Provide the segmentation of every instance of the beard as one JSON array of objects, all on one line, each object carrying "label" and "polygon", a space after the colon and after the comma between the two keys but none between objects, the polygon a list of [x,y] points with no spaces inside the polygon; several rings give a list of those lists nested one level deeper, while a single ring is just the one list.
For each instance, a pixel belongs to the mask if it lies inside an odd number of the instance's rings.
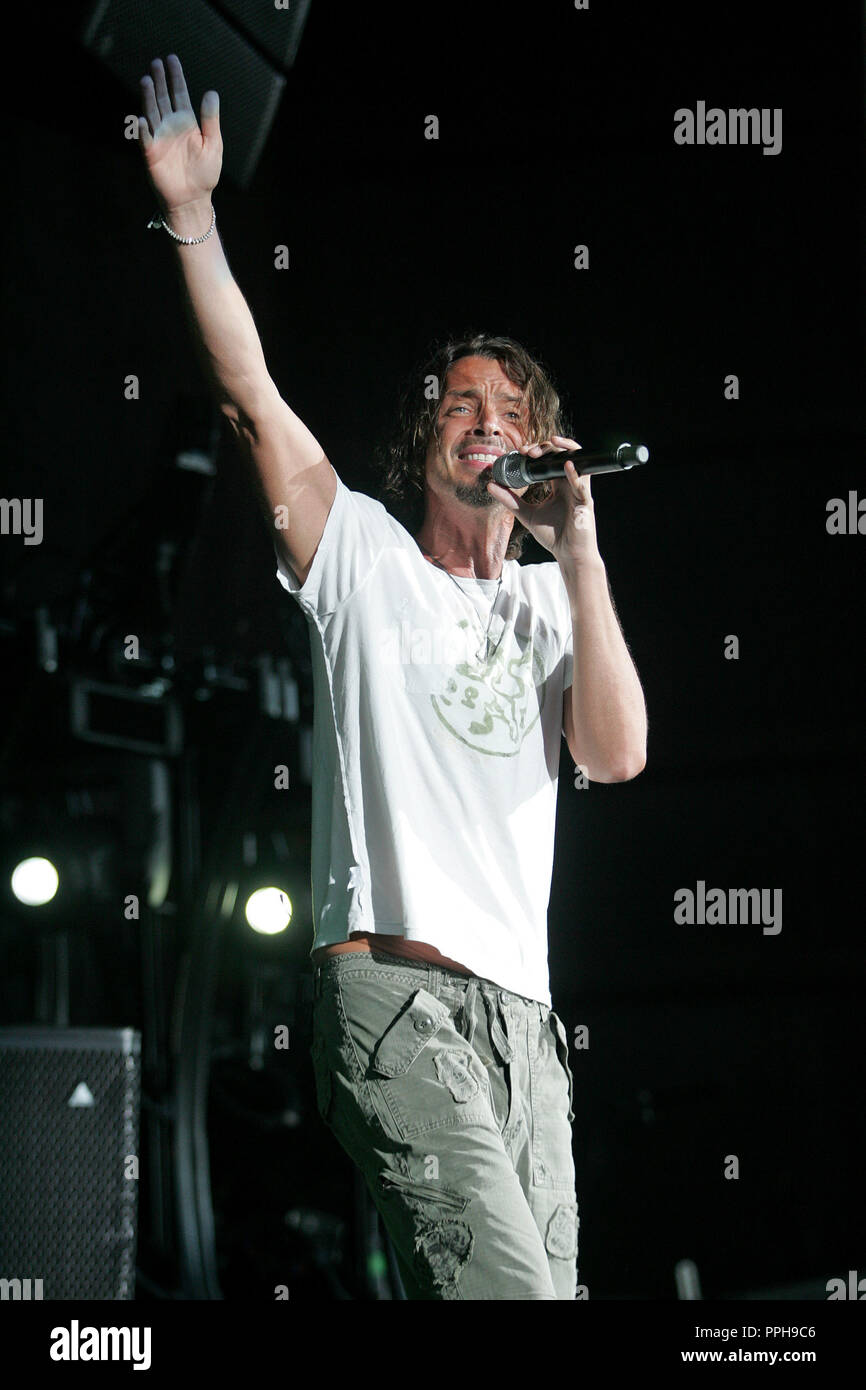
[{"label": "beard", "polygon": [[493,505],[497,500],[487,491],[487,483],[492,479],[493,473],[492,465],[488,465],[479,474],[473,483],[457,483],[453,492],[457,500],[478,508],[484,508]]}]

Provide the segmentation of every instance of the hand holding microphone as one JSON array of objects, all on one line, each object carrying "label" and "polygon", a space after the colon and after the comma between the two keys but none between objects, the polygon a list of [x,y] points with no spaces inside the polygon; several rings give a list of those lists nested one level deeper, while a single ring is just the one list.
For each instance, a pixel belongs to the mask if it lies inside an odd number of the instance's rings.
[{"label": "hand holding microphone", "polygon": [[[597,545],[590,477],[592,473],[622,471],[649,460],[649,449],[644,445],[623,444],[611,452],[585,454],[577,442],[562,436],[555,436],[543,444],[527,445],[499,457],[492,467],[488,491],[519,520],[542,546],[551,552],[567,573],[575,566],[601,561]],[[514,490],[548,478],[565,479],[565,483],[554,483],[551,495],[542,502],[530,504]]]},{"label": "hand holding microphone", "polygon": [[[518,488],[546,479],[566,476],[565,463],[573,461],[578,477],[606,472],[622,471],[648,462],[649,451],[646,445],[620,444],[615,450],[587,454],[579,447],[566,447],[572,440],[561,446],[550,444],[530,446],[501,455],[493,465],[492,474],[493,481],[507,487]],[[545,448],[555,447],[556,453],[530,458],[524,448]]]}]

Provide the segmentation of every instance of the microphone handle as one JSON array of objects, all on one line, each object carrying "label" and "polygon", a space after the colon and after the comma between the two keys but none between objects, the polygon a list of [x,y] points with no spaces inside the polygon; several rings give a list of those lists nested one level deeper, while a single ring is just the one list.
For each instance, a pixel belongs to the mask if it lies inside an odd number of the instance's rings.
[{"label": "microphone handle", "polygon": [[627,470],[648,460],[650,450],[644,445],[621,444],[615,451],[591,453],[581,450],[570,450],[534,458],[515,450],[498,458],[493,466],[493,479],[509,487],[516,487],[551,478],[565,476],[565,461],[572,460],[579,476]]}]

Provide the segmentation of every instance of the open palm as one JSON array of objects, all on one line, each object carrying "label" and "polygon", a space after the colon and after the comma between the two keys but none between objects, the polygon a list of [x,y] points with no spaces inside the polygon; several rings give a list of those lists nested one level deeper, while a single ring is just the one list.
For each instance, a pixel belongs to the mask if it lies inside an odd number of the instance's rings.
[{"label": "open palm", "polygon": [[159,58],[151,62],[151,74],[141,79],[140,85],[145,115],[139,117],[139,133],[141,148],[154,190],[168,211],[208,196],[219,180],[222,160],[222,142],[219,124],[219,97],[213,89],[204,93],[201,105],[201,129],[193,111],[180,61],[175,55],[168,55],[165,66]]}]

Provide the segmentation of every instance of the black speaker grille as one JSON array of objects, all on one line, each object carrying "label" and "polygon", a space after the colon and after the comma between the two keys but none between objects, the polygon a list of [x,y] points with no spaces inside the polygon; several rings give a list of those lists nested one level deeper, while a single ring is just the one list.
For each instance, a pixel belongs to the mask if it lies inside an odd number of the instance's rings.
[{"label": "black speaker grille", "polygon": [[[40,1280],[43,1299],[119,1300],[134,1297],[137,1196],[138,1125],[140,1091],[139,1034],[130,1030],[0,1029],[0,1280],[31,1280],[31,1297],[38,1297],[33,1281]],[[0,1285],[0,1297],[19,1297],[18,1285]],[[84,1104],[69,1104],[74,1095]]]},{"label": "black speaker grille", "polygon": [[216,0],[216,7],[236,20],[240,28],[246,31],[260,46],[266,50],[276,65],[285,69],[292,66],[297,55],[301,37],[310,6],[310,0],[292,0],[287,4],[278,8],[275,3],[263,4],[258,0]]},{"label": "black speaker grille", "polygon": [[99,0],[84,27],[82,38],[85,47],[93,52],[130,90],[127,114],[143,115],[139,84],[153,59],[176,53],[182,64],[192,105],[198,119],[203,91],[213,88],[219,93],[221,128],[224,142],[223,169],[243,189],[249,185],[285,87],[285,77],[275,71],[250,43],[202,0],[162,0],[156,5],[137,0]]}]

